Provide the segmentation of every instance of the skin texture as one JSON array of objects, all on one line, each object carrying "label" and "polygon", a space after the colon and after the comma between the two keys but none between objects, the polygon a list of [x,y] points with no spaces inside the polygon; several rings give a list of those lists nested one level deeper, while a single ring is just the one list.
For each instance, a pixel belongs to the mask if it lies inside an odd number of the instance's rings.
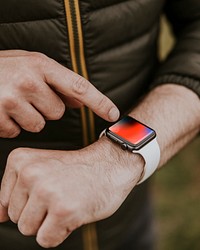
[{"label": "skin texture", "polygon": [[40,53],[17,50],[13,51],[0,51],[0,118],[0,137],[7,138],[12,138],[17,136],[20,132],[21,128],[31,132],[39,132],[45,127],[45,120],[58,120],[63,116],[66,106],[75,107],[80,107],[81,105],[85,105],[91,108],[96,113],[103,118],[109,121],[113,121],[117,120],[119,116],[119,112],[115,105],[105,96],[101,93],[87,80],[59,64],[55,61]]},{"label": "skin texture", "polygon": [[[36,235],[37,242],[45,248],[57,246],[68,237],[71,232],[82,225],[109,217],[117,210],[140,179],[143,171],[144,161],[140,156],[124,151],[105,137],[103,137],[93,144],[81,150],[67,152],[50,150],[42,150],[23,148],[12,151],[9,157],[2,182],[0,194],[0,223],[10,219],[17,224],[21,233],[25,235]],[[153,89],[130,114],[132,116],[156,130],[161,152],[160,168],[165,163],[194,137],[200,130],[200,101],[196,94],[182,86],[167,84]]]}]

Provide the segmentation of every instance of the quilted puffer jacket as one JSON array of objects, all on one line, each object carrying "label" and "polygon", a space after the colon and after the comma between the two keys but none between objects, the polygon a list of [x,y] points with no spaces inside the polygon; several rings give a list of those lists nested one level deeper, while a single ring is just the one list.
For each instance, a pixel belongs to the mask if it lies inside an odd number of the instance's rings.
[{"label": "quilted puffer jacket", "polygon": [[[166,83],[174,83],[184,85],[200,95],[200,0],[194,0],[80,0],[8,0],[0,2],[0,50],[6,50],[19,49],[42,52],[67,67],[82,75],[115,102],[122,114],[126,112],[137,102],[139,98],[153,86]],[[92,143],[107,124],[85,107],[80,110],[68,110],[60,121],[49,121],[43,131],[37,134],[33,134],[23,131],[16,139],[0,139],[1,151],[1,157],[0,161],[2,174],[8,153],[14,148],[21,146],[58,149],[77,149]],[[93,232],[93,242],[99,241],[99,245],[88,246],[84,249],[101,249],[105,250],[124,249],[144,249],[151,242],[149,201],[147,193],[148,182],[133,191],[126,201],[113,217],[97,224],[97,234]],[[159,26],[160,15],[165,11],[173,26],[173,30],[177,38],[175,47],[165,62],[161,66],[157,58]],[[9,224],[4,227],[0,226],[0,237],[4,235],[0,241],[0,249],[2,242],[9,244],[14,228]],[[66,244],[67,249],[82,249],[78,242],[83,240],[79,229]],[[15,246],[24,240],[19,234],[13,241]],[[29,238],[28,249],[38,249]],[[91,238],[91,230],[87,228],[84,232],[85,237]],[[75,235],[79,240],[74,241]]]}]

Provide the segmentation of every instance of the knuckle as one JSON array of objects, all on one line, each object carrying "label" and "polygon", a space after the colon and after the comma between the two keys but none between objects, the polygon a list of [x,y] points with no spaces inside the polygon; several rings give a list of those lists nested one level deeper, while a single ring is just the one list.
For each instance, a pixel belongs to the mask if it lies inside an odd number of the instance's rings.
[{"label": "knuckle", "polygon": [[36,132],[40,132],[45,126],[46,123],[45,120],[43,120],[39,123],[38,123],[35,129],[36,129]]},{"label": "knuckle", "polygon": [[24,226],[19,223],[18,224],[18,229],[22,234],[23,235],[28,236],[26,232],[26,228]]},{"label": "knuckle", "polygon": [[49,59],[45,54],[38,52],[32,52],[30,55],[29,60],[30,58],[30,63],[37,69],[39,69],[39,72],[42,73],[41,69],[44,69],[47,65],[49,63]]},{"label": "knuckle", "polygon": [[45,54],[38,52],[31,52],[30,55],[30,59],[34,61],[35,63],[40,65],[45,63],[47,59],[47,56]]},{"label": "knuckle", "polygon": [[54,209],[53,214],[56,218],[60,218],[61,219],[67,216],[72,213],[72,211],[68,211],[70,210],[62,205],[61,207],[58,207]]},{"label": "knuckle", "polygon": [[4,138],[13,138],[17,137],[20,133],[21,132],[20,128],[12,126],[8,127],[4,129],[1,129],[0,132],[0,136]]},{"label": "knuckle", "polygon": [[18,84],[18,88],[23,91],[29,91],[30,93],[34,93],[37,89],[37,84],[32,77],[25,75],[27,76],[23,76],[19,81]]},{"label": "knuckle", "polygon": [[18,164],[16,163],[23,161],[21,160],[26,158],[28,153],[26,149],[20,148],[16,148],[18,149],[14,149],[13,152],[12,150],[8,157],[8,161],[9,165],[13,163],[14,163],[14,166]]},{"label": "knuckle", "polygon": [[33,169],[32,167],[28,166],[27,166],[23,168],[22,167],[18,175],[19,182],[20,181],[25,185],[31,183],[32,180],[34,176],[33,173],[32,169]]},{"label": "knuckle", "polygon": [[70,220],[71,220],[77,217],[77,215],[76,217],[78,210],[79,212],[78,206],[76,206],[76,204],[72,202],[70,205],[66,205],[62,202],[58,202],[52,211],[53,215],[57,218],[62,220],[65,216],[66,217]]},{"label": "knuckle", "polygon": [[1,198],[0,201],[0,205],[4,208],[8,208],[9,204],[9,201],[5,201],[5,200]]},{"label": "knuckle", "polygon": [[22,155],[23,153],[21,149],[20,148],[16,148],[18,149],[14,149],[13,152],[12,150],[8,157],[8,161],[11,162],[17,162]]},{"label": "knuckle", "polygon": [[1,103],[5,110],[10,111],[16,109],[16,108],[18,104],[17,100],[15,99],[17,98],[12,95],[6,95],[8,96],[4,96],[1,101]]},{"label": "knuckle", "polygon": [[10,219],[13,223],[17,223],[18,219],[15,214],[16,213],[13,213],[12,209],[9,208],[8,211],[8,215]]},{"label": "knuckle", "polygon": [[86,79],[81,76],[78,76],[74,81],[72,85],[72,89],[74,93],[78,95],[82,95],[86,94],[90,84]]},{"label": "knuckle", "polygon": [[44,237],[40,237],[39,240],[37,236],[37,239],[36,239],[38,243],[38,244],[44,248],[52,248],[58,246],[54,243],[53,245],[51,242],[49,238],[49,236],[42,236]]},{"label": "knuckle", "polygon": [[51,230],[52,231],[46,230],[41,232],[41,230],[37,235],[36,240],[40,246],[41,245],[44,248],[53,248],[59,246],[69,235],[72,231],[71,231],[63,225],[63,223],[62,222],[62,226],[56,227],[56,235],[55,232]]},{"label": "knuckle", "polygon": [[38,122],[34,122],[27,124],[27,128],[26,128],[28,131],[37,133],[39,132],[44,128],[45,124],[45,120],[43,118],[42,120]]},{"label": "knuckle", "polygon": [[[29,188],[33,186],[35,182],[36,181],[40,179],[40,175],[41,171],[40,170],[40,164],[39,164],[36,162],[31,160],[30,162],[29,160],[29,164],[27,164],[18,169],[18,179],[22,186],[27,187]],[[37,195],[40,196],[40,194],[41,193],[37,192]],[[43,196],[44,199],[44,194]],[[44,193],[44,191],[42,192]],[[27,153],[28,155],[28,152]]]},{"label": "knuckle", "polygon": [[107,97],[103,95],[101,98],[100,96],[100,98],[97,102],[97,104],[96,102],[97,107],[106,112],[107,110],[107,105],[108,101],[107,103]]},{"label": "knuckle", "polygon": [[26,223],[20,223],[19,221],[18,226],[18,228],[21,233],[26,236],[30,236],[33,235],[33,230],[31,228],[26,225],[24,224]]},{"label": "knuckle", "polygon": [[62,104],[57,105],[54,109],[52,113],[49,117],[49,119],[53,120],[57,120],[61,119],[65,112],[65,107],[64,103],[60,103]]},{"label": "knuckle", "polygon": [[35,194],[37,194],[38,199],[45,201],[46,201],[50,198],[48,197],[51,197],[53,193],[53,190],[52,192],[48,185],[45,185],[45,183],[39,183],[35,191]]},{"label": "knuckle", "polygon": [[5,137],[10,138],[14,138],[18,136],[21,132],[22,131],[18,128],[11,128],[13,129],[9,129],[9,132],[8,130],[6,134],[8,135]]}]

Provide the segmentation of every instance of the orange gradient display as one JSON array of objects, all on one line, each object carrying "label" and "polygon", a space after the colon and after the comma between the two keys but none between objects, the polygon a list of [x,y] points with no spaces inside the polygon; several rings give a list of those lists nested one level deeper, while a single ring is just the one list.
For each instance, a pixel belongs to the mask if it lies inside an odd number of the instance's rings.
[{"label": "orange gradient display", "polygon": [[140,143],[150,136],[155,133],[153,130],[146,126],[142,124],[136,120],[128,116],[127,116],[109,128],[109,132],[110,131],[123,139],[135,145]]}]

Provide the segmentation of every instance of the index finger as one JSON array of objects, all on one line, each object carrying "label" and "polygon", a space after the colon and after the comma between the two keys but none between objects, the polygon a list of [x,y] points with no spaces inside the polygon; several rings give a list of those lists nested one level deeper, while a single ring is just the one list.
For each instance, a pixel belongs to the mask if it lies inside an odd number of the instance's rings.
[{"label": "index finger", "polygon": [[111,122],[116,121],[119,117],[119,111],[115,104],[107,97],[94,87],[88,80],[72,71],[68,69],[54,61],[55,60],[50,59],[46,66],[44,70],[47,83],[51,86],[57,91],[66,96],[69,96],[74,98],[85,105],[98,115],[104,119]]}]

